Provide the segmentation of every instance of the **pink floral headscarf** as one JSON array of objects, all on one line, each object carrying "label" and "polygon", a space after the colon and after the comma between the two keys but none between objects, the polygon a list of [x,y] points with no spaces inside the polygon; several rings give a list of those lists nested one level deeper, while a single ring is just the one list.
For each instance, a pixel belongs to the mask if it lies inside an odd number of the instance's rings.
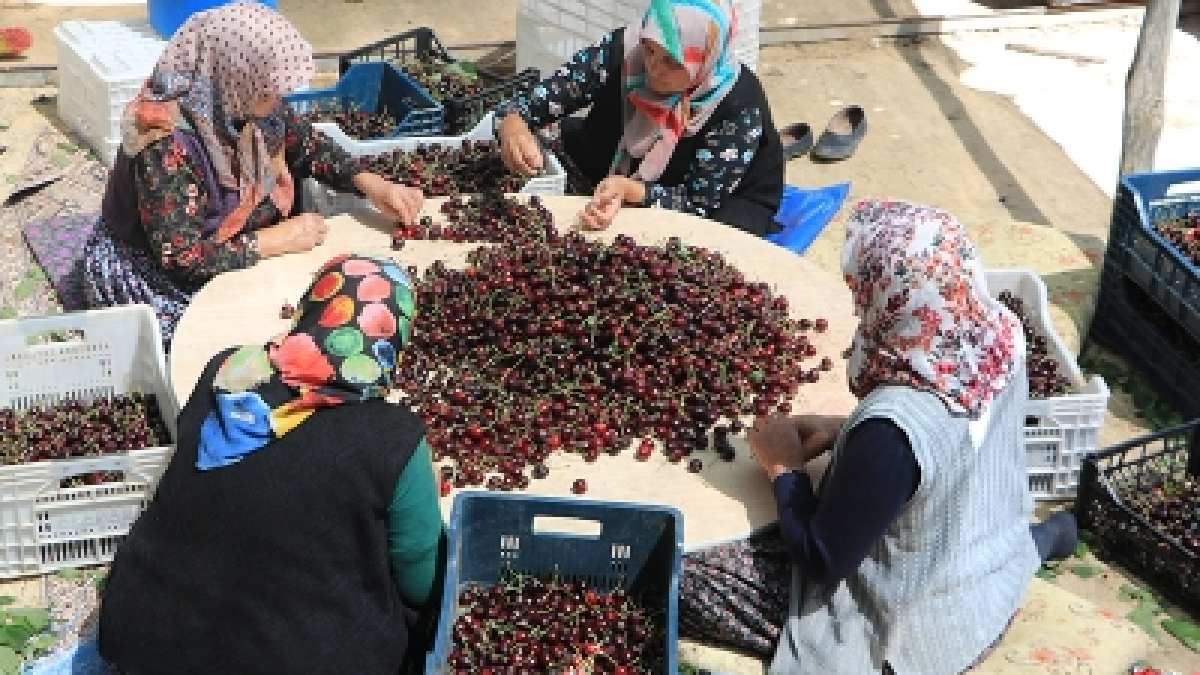
[{"label": "pink floral headscarf", "polygon": [[254,207],[269,195],[284,214],[290,211],[295,191],[283,157],[284,123],[282,105],[266,118],[253,119],[254,104],[265,95],[283,95],[307,84],[316,71],[311,46],[281,14],[257,2],[237,2],[195,14],[170,39],[142,93],[128,106],[123,119],[123,150],[130,157],[182,126],[190,126],[204,146],[220,185],[240,192],[239,207],[218,227],[217,240],[226,241],[240,232]]},{"label": "pink floral headscarf", "polygon": [[936,393],[954,414],[976,418],[1006,385],[1021,356],[1016,349],[1016,337],[1021,331],[1018,320],[989,295],[980,259],[963,226],[950,214],[939,209],[894,201],[865,201],[858,204],[850,220],[842,258],[843,273],[852,293],[860,325],[853,341],[848,369],[851,391],[861,399],[878,386],[898,384]]}]

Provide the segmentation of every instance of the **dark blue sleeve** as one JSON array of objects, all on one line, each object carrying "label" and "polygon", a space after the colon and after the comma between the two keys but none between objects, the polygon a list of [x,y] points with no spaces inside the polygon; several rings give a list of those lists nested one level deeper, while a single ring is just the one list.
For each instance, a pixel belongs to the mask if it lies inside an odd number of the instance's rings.
[{"label": "dark blue sleeve", "polygon": [[853,572],[898,516],[919,485],[920,470],[905,433],[886,419],[868,419],[850,430],[836,465],[832,466],[819,499],[814,493],[810,479],[802,470],[779,475],[774,484],[782,538],[805,578],[821,585],[835,584]]}]

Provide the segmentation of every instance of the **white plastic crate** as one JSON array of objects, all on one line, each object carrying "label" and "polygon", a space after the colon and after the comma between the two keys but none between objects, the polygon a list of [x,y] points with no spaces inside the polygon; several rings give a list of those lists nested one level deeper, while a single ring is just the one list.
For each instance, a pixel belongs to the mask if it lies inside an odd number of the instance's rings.
[{"label": "white plastic crate", "polygon": [[1034,271],[1022,269],[987,270],[986,275],[990,293],[995,297],[1007,289],[1024,302],[1028,319],[1034,332],[1046,338],[1050,355],[1057,360],[1074,393],[1067,395],[1029,401],[1025,411],[1026,423],[1024,433],[1030,491],[1036,500],[1070,499],[1075,496],[1083,460],[1087,454],[1099,450],[1099,431],[1103,424],[1110,394],[1108,387],[1100,375],[1085,380],[1074,355],[1070,353],[1053,327],[1048,311],[1049,305],[1045,284]]},{"label": "white plastic crate", "polygon": [[155,66],[165,44],[148,24],[111,21],[66,21],[55,27],[59,67],[58,113],[61,120],[95,150],[106,163],[111,163],[115,156],[116,146],[110,141],[121,136],[120,123],[125,107],[138,93]]},{"label": "white plastic crate", "polygon": [[[460,146],[465,141],[494,141],[492,130],[493,113],[488,113],[472,131],[462,136],[448,137],[405,137],[376,140],[358,141],[347,136],[338,125],[330,123],[316,123],[314,127],[354,157],[370,156],[399,150],[412,150],[421,145],[433,145]],[[304,188],[312,197],[319,212],[326,216],[330,216],[365,209],[374,209],[368,201],[352,194],[340,193],[321,185],[314,180],[308,180]],[[566,172],[557,158],[547,150],[545,157],[545,175],[528,179],[520,193],[552,196],[564,195],[566,184]]]},{"label": "white plastic crate", "polygon": [[[593,44],[606,34],[617,28],[641,21],[648,6],[647,0],[520,0],[517,17],[517,69],[538,68],[544,77],[568,60],[577,51]],[[737,25],[733,39],[733,50],[737,60],[752,70],[756,70],[758,60],[760,19],[762,0],[732,0],[737,16]]]},{"label": "white plastic crate", "polygon": [[[144,449],[100,457],[50,461],[0,467],[0,578],[10,578],[111,561],[114,551],[148,503],[173,451],[173,446]],[[178,406],[168,380],[158,323],[150,306],[137,305],[0,322],[0,406],[22,410],[74,399],[85,400],[140,391],[155,396],[170,435],[175,438]],[[61,479],[102,471],[124,472],[124,481],[61,489]],[[67,341],[38,343],[40,337],[52,332],[69,335]]]}]

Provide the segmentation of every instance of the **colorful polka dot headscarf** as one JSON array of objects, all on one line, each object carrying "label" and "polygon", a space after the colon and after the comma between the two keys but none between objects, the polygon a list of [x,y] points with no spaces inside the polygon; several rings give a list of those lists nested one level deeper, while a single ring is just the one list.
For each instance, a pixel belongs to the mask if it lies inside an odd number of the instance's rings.
[{"label": "colorful polka dot headscarf", "polygon": [[858,204],[848,224],[847,238],[842,255],[842,267],[860,322],[852,346],[848,369],[850,390],[861,399],[877,387],[890,384],[908,386],[939,395],[952,414],[975,418],[1008,383],[1022,356],[1016,347],[1021,331],[1019,321],[990,296],[979,255],[960,222],[944,210],[897,201],[865,201]]},{"label": "colorful polka dot headscarf", "polygon": [[400,353],[409,339],[416,303],[407,274],[391,260],[344,254],[327,262],[299,303],[291,332],[275,344],[242,346],[225,359],[213,381],[215,407],[202,424],[196,468],[207,470],[231,465],[293,430],[320,409],[386,396]]}]

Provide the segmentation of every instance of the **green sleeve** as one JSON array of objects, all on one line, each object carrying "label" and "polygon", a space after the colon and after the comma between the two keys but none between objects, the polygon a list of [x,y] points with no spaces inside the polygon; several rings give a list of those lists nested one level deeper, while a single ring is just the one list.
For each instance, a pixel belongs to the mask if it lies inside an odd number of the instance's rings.
[{"label": "green sleeve", "polygon": [[431,451],[426,441],[422,438],[398,481],[389,510],[389,551],[393,576],[405,600],[415,605],[424,605],[431,593],[437,570],[438,546],[444,530],[434,478]]}]

